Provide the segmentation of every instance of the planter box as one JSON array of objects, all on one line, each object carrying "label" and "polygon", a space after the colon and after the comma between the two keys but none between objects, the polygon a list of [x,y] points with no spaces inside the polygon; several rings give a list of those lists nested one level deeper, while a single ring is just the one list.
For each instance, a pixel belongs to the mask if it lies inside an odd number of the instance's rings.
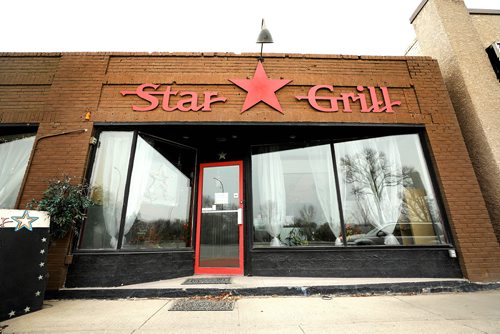
[{"label": "planter box", "polygon": [[50,220],[49,215],[45,212],[30,210],[8,210],[0,209],[0,317],[0,321],[29,313],[42,308],[47,279],[47,259],[49,240],[49,226]]}]

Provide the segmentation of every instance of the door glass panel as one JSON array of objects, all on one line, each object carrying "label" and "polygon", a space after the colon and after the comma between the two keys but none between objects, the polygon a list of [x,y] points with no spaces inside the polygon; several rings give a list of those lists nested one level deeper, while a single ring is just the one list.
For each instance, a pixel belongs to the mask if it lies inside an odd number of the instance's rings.
[{"label": "door glass panel", "polygon": [[240,198],[239,187],[239,166],[223,166],[221,167],[205,167],[203,171],[202,202],[202,208],[200,229],[200,254],[199,263],[200,267],[239,267],[239,242],[238,211]]}]

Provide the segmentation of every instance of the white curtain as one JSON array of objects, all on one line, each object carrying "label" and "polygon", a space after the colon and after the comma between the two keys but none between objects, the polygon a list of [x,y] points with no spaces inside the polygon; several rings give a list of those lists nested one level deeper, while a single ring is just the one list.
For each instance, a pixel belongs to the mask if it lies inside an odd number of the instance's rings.
[{"label": "white curtain", "polygon": [[338,247],[343,244],[340,238],[341,230],[340,218],[339,214],[337,198],[333,165],[330,145],[323,145],[321,146],[310,147],[305,149],[307,153],[309,163],[313,177],[316,193],[323,213],[328,223],[328,225],[336,238],[335,243]]},{"label": "white curtain", "polygon": [[182,172],[160,153],[151,147],[151,167],[149,176],[147,189],[145,191],[144,196],[148,203],[171,207],[175,207],[179,206],[181,192],[182,193],[187,186],[190,190],[189,182],[191,181]]},{"label": "white curtain", "polygon": [[3,143],[0,143],[0,208],[11,209],[15,207],[17,198],[24,176],[35,138],[35,136],[32,136]]},{"label": "white curtain", "polygon": [[127,204],[127,210],[124,228],[124,238],[125,240],[125,236],[133,225],[138,216],[143,199],[146,192],[154,157],[156,150],[152,147],[142,138],[138,136],[134,160],[128,199]]},{"label": "white curtain", "polygon": [[[341,194],[344,204],[352,195],[353,189],[358,189],[357,196],[367,213],[370,223],[385,232],[384,245],[398,245],[399,243],[393,233],[401,213],[403,196],[402,167],[399,151],[395,137],[382,137],[336,144],[335,148],[338,159],[338,167],[341,180]],[[342,166],[340,162],[342,158],[350,158],[350,167]],[[350,184],[347,180],[348,174],[354,177]]]},{"label": "white curtain", "polygon": [[252,157],[252,167],[256,173],[256,177],[253,178],[254,182],[257,182],[259,201],[256,208],[266,226],[267,231],[272,238],[270,246],[277,247],[282,246],[278,237],[286,220],[286,197],[283,170],[280,152],[271,152],[269,153],[257,154]]},{"label": "white curtain", "polygon": [[121,215],[123,204],[124,192],[127,174],[130,156],[130,150],[133,136],[133,132],[102,132],[100,136],[99,145],[92,175],[91,184],[93,188],[92,192],[102,191],[102,200],[104,221],[107,233],[110,237],[110,247],[116,249],[118,242],[118,237]]}]

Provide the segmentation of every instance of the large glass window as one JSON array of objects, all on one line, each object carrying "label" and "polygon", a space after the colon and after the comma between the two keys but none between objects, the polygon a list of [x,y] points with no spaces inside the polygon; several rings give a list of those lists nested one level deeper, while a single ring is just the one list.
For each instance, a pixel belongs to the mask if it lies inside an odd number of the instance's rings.
[{"label": "large glass window", "polygon": [[332,158],[330,145],[323,145],[290,149],[282,149],[275,147],[256,148],[252,156],[253,213],[254,233],[254,246],[307,246],[340,245],[341,226],[339,216]]},{"label": "large glass window", "polygon": [[447,243],[439,208],[417,133],[366,139],[330,144],[289,148],[283,145],[254,148],[252,154],[252,179],[254,247],[323,246],[418,245],[431,245]]},{"label": "large glass window", "polygon": [[359,140],[335,144],[335,148],[344,216],[346,238],[348,246],[383,245],[424,245],[441,244],[446,242],[442,220],[419,140],[418,135],[412,134]]},{"label": "large glass window", "polygon": [[[193,150],[170,143],[159,138],[133,132],[105,131],[100,136],[91,178],[91,195],[96,205],[88,209],[88,217],[83,232],[80,249],[156,249],[190,247],[191,231],[189,212],[191,200],[191,187],[194,170],[195,155]],[[129,164],[131,153],[134,157],[132,167]]]},{"label": "large glass window", "polygon": [[28,164],[35,139],[35,134],[17,134],[15,135],[0,136],[0,208],[9,209],[15,208],[17,199]]},{"label": "large glass window", "polygon": [[191,179],[182,172],[182,162],[179,157],[171,162],[157,150],[164,151],[161,143],[139,137],[136,150],[128,200],[127,211],[125,219],[124,243],[123,247],[130,248],[177,248],[189,246],[190,236],[189,212],[191,197]]}]

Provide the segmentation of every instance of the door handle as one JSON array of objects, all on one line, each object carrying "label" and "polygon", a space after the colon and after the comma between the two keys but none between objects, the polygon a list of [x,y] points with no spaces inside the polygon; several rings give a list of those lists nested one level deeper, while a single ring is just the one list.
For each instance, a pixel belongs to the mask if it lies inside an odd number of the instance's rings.
[{"label": "door handle", "polygon": [[238,225],[242,225],[243,223],[243,217],[242,210],[243,212],[242,208],[238,208],[237,219],[237,221]]}]

